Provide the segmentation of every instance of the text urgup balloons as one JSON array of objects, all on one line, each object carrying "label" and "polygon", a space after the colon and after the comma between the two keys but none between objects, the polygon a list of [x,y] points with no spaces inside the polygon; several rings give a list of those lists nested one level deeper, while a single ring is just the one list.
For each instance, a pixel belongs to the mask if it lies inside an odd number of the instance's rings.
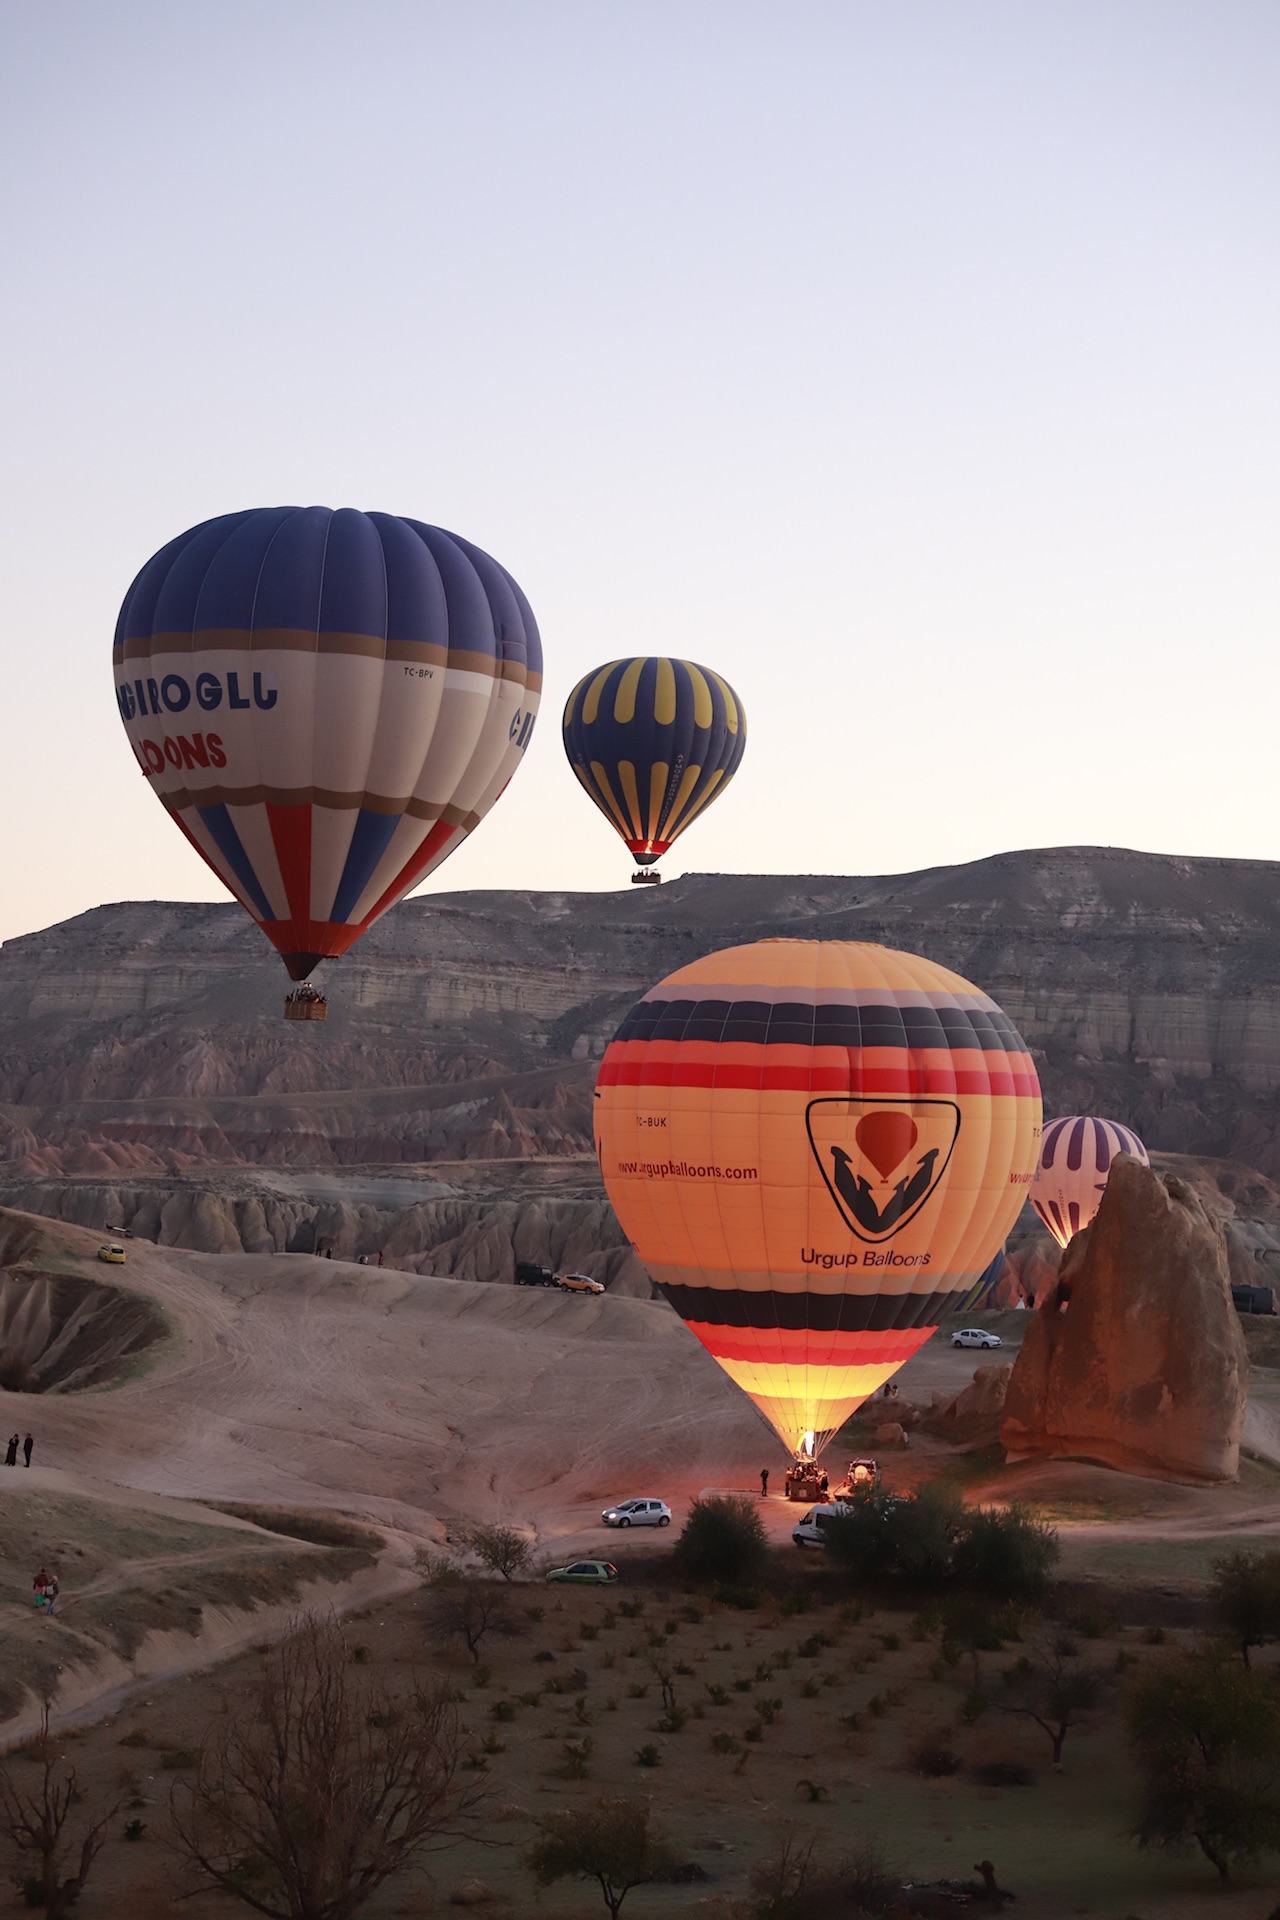
[{"label": "text urgup balloons", "polygon": [[739,698],[723,678],[711,670],[680,659],[638,657],[611,662],[582,678],[568,698],[561,727],[566,754],[582,786],[624,841],[639,868],[649,868],[734,777],[746,744],[746,718]]},{"label": "text urgup balloons", "polygon": [[1090,1116],[1072,1116],[1052,1120],[1044,1129],[1039,1160],[1029,1194],[1036,1212],[1064,1249],[1073,1235],[1091,1223],[1101,1202],[1112,1160],[1120,1153],[1127,1153],[1149,1165],[1146,1148],[1136,1134],[1122,1124]]},{"label": "text urgup balloons", "polygon": [[190,529],[158,552],[130,586],[117,625],[114,656],[117,701],[134,753],[175,822],[279,950],[293,979],[304,979],[321,958],[339,955],[461,843],[494,804],[519,764],[532,732],[541,688],[541,646],[532,611],[512,577],[482,550],[439,528],[383,513],[284,507],[227,514]]},{"label": "text urgup balloons", "polygon": [[1039,1146],[1041,1091],[1026,1045],[998,1006],[967,981],[923,958],[857,943],[772,940],[717,952],[671,974],[633,1008],[604,1054],[596,1088],[596,1145],[608,1192],[624,1229],[668,1299],[793,1451],[815,1454],[844,1420],[924,1343],[944,1312],[974,1289],[1021,1209]]}]

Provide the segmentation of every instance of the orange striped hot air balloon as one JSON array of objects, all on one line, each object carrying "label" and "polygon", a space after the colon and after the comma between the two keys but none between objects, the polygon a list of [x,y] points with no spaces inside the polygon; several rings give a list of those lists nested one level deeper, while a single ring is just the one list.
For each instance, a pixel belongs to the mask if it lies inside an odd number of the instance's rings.
[{"label": "orange striped hot air balloon", "polygon": [[604,1055],[595,1091],[596,1145],[606,1185],[620,1222],[657,1283],[703,1344],[797,1455],[815,1455],[843,1422],[925,1342],[944,1313],[970,1293],[1002,1244],[1025,1199],[1040,1144],[1041,1090],[1026,1045],[998,1005],[966,980],[926,959],[863,943],[770,940],[713,953],[669,975],[632,1009]]}]

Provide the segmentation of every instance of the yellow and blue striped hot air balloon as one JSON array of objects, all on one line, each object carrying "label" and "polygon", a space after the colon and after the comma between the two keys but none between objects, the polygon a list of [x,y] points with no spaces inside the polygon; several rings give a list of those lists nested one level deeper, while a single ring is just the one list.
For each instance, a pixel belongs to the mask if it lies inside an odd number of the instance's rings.
[{"label": "yellow and blue striped hot air balloon", "polygon": [[636,657],[612,662],[585,675],[568,698],[562,723],[566,754],[582,786],[622,838],[640,869],[651,867],[727,785],[740,764],[746,741],[746,717],[738,695],[718,673],[689,661],[664,657]]},{"label": "yellow and blue striped hot air balloon", "polygon": [[928,1339],[942,1317],[974,1293],[1022,1207],[1040,1146],[1041,1094],[1029,1050],[1002,1009],[967,980],[922,957],[858,943],[772,940],[711,953],[671,974],[634,1006],[603,1056],[595,1096],[596,1146],[607,1191],[624,1230],[670,1303],[793,1451],[810,1457]]}]

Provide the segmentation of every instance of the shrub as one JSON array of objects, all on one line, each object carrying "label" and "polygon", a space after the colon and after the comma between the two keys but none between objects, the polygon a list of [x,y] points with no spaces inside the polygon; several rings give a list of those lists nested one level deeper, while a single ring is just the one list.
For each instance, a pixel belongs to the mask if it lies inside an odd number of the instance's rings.
[{"label": "shrub", "polygon": [[929,1778],[949,1777],[959,1771],[962,1763],[959,1756],[948,1747],[939,1743],[927,1743],[915,1751],[910,1760],[910,1765],[915,1772]]},{"label": "shrub", "polygon": [[760,1579],[768,1564],[768,1543],[757,1503],[741,1496],[695,1498],[675,1549],[675,1561],[682,1572],[693,1579],[729,1583],[734,1586]]},{"label": "shrub", "polygon": [[1023,1764],[998,1761],[979,1763],[972,1770],[975,1777],[983,1784],[991,1788],[1028,1786],[1034,1785],[1035,1779],[1033,1771]]},{"label": "shrub", "polygon": [[1056,1531],[1014,1506],[1006,1511],[985,1510],[969,1513],[954,1555],[955,1578],[992,1597],[1008,1600],[1029,1600],[1043,1591],[1061,1552]]},{"label": "shrub", "polygon": [[1250,1664],[1250,1648],[1280,1639],[1280,1551],[1260,1553],[1236,1552],[1212,1563],[1209,1596],[1215,1626],[1238,1650],[1246,1667]]},{"label": "shrub", "polygon": [[646,1768],[656,1768],[660,1763],[660,1757],[659,1749],[653,1743],[648,1743],[638,1749],[635,1756],[636,1762],[639,1766]]},{"label": "shrub", "polygon": [[819,1856],[815,1838],[787,1833],[773,1855],[751,1871],[751,1898],[746,1909],[752,1920],[866,1920],[866,1916],[883,1915],[900,1895],[902,1876],[889,1870],[877,1852],[868,1845],[830,1865]]}]

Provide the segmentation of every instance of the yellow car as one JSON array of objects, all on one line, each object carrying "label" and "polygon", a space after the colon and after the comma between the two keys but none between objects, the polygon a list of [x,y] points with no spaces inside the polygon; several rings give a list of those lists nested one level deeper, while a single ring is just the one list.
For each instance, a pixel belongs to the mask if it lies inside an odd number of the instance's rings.
[{"label": "yellow car", "polygon": [[126,1260],[126,1254],[124,1248],[114,1243],[105,1243],[98,1248],[97,1258],[101,1261],[113,1264],[124,1264]]},{"label": "yellow car", "polygon": [[591,1277],[575,1272],[559,1276],[556,1283],[561,1290],[582,1294],[599,1295],[605,1292],[604,1285]]}]

